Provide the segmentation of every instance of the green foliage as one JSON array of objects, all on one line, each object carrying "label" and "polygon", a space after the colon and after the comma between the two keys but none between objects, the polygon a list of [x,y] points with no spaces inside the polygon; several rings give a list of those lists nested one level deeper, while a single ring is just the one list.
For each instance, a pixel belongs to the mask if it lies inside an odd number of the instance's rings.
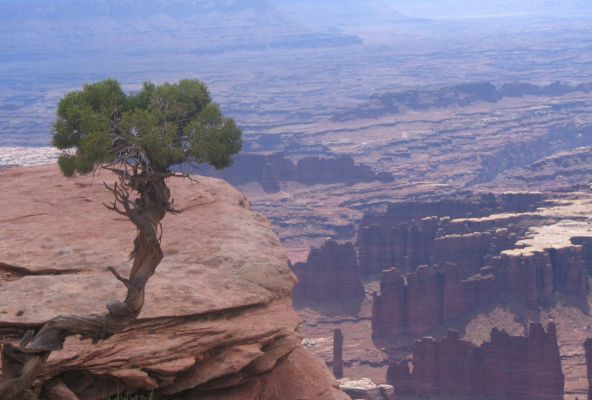
[{"label": "green foliage", "polygon": [[154,170],[165,171],[172,165],[187,161],[210,163],[217,168],[228,166],[232,161],[232,156],[242,148],[242,133],[233,120],[224,116],[217,104],[212,102],[206,86],[198,80],[183,80],[176,83],[167,83],[156,85],[150,82],[145,82],[141,91],[129,95],[123,92],[118,82],[112,79],[85,85],[82,90],[68,93],[59,103],[53,131],[53,146],[65,150],[58,162],[64,175],[86,174],[93,171],[95,167],[102,164],[121,161],[131,163],[142,162]]}]

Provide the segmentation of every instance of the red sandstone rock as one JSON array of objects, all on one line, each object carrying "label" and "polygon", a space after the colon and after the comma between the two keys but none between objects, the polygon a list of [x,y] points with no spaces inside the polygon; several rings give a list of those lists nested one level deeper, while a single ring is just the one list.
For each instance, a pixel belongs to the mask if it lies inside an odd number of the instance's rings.
[{"label": "red sandstone rock", "polygon": [[342,333],[340,329],[336,329],[334,332],[333,341],[333,363],[332,367],[334,376],[338,379],[343,378],[343,342],[344,338]]},{"label": "red sandstone rock", "polygon": [[494,251],[492,244],[492,235],[487,232],[482,233],[476,232],[471,234],[459,235],[451,235],[437,238],[434,242],[433,247],[433,256],[432,260],[434,264],[442,265],[446,262],[450,262],[456,264],[463,277],[468,277],[478,272],[483,265],[485,256],[489,253]]},{"label": "red sandstone rock", "polygon": [[385,269],[389,268],[393,266],[392,261],[390,245],[387,238],[379,225],[373,224],[374,225],[361,226],[358,232],[356,247],[358,248],[360,273],[364,276],[368,276],[381,273]]},{"label": "red sandstone rock", "polygon": [[550,249],[548,250],[553,268],[554,278],[554,287],[556,291],[564,293],[579,299],[585,298],[589,291],[587,273],[587,269],[584,260],[584,249],[581,245],[556,249]]},{"label": "red sandstone rock", "polygon": [[[473,307],[482,304],[481,300],[472,295],[472,291],[467,283],[463,282],[461,274],[456,264],[447,263],[439,270],[442,294],[441,305],[441,315],[438,316],[442,322],[452,320],[463,315]],[[479,278],[474,280],[478,282]],[[489,296],[483,298],[489,299]]]},{"label": "red sandstone rock", "polygon": [[392,265],[399,266],[406,272],[413,272],[417,266],[430,264],[433,253],[434,241],[439,225],[439,220],[436,218],[428,217],[414,223],[408,224],[402,224],[392,229],[390,237],[390,244],[392,251]]},{"label": "red sandstone rock", "polygon": [[[63,350],[52,353],[35,384],[35,389],[62,398],[99,400],[120,392],[151,390],[175,399],[303,399],[345,399],[327,368],[303,349],[297,330],[300,320],[292,307],[291,296],[295,280],[278,239],[267,220],[251,211],[247,199],[223,181],[199,176],[199,183],[188,180],[171,181],[171,192],[182,215],[165,217],[163,243],[165,257],[147,287],[145,306],[137,322],[123,332],[95,345],[74,337],[67,338]],[[0,300],[0,343],[13,342],[27,329],[37,327],[59,314],[102,313],[107,302],[126,293],[123,287],[106,269],[109,265],[124,273],[129,266],[126,261],[135,233],[134,226],[101,206],[110,199],[102,184],[110,176],[84,177],[68,180],[62,177],[55,166],[0,170],[0,233]]]},{"label": "red sandstone rock", "polygon": [[415,272],[403,275],[396,269],[384,271],[381,281],[381,294],[374,297],[372,321],[373,337],[384,339],[393,339],[401,335],[416,337],[423,335],[441,323],[451,321],[480,306],[494,301],[497,296],[494,277],[485,271],[464,281],[456,264],[447,263],[443,266],[421,266]]},{"label": "red sandstone rock", "polygon": [[527,337],[511,336],[504,332],[494,329],[491,334],[491,340],[479,347],[469,342],[461,341],[456,332],[451,331],[445,339],[438,342],[431,338],[426,338],[416,342],[414,349],[412,370],[406,361],[391,363],[387,375],[387,381],[395,387],[399,398],[410,398],[416,396],[427,396],[459,399],[473,399],[477,397],[484,397],[495,400],[512,400],[516,399],[537,400],[563,400],[564,380],[554,324],[550,323],[546,332],[542,325],[531,323]]},{"label": "red sandstone rock", "polygon": [[477,274],[465,279],[455,264],[449,263],[441,267],[419,267],[416,272],[404,275],[395,269],[384,272],[381,281],[381,293],[375,296],[373,308],[373,338],[393,339],[401,335],[416,337],[425,334],[443,322],[448,322],[460,317],[482,305],[498,302],[504,299],[516,300],[532,307],[549,305],[558,293],[584,305],[589,291],[582,246],[573,246],[563,248],[523,253],[519,252],[506,252],[498,259],[496,267],[485,267]]},{"label": "red sandstone rock", "polygon": [[442,323],[442,315],[441,310],[444,296],[441,275],[437,269],[426,266],[421,266],[413,273],[406,275],[407,284],[406,287],[406,304],[404,305],[406,314],[406,324],[407,332],[410,336],[415,337],[420,336],[438,324]]},{"label": "red sandstone rock", "polygon": [[294,291],[294,301],[297,306],[304,305],[316,306],[326,304],[333,304],[338,305],[348,303],[359,303],[365,294],[358,270],[356,251],[351,243],[339,244],[330,240],[324,243],[319,249],[312,249],[306,263],[296,263],[292,268],[298,279],[298,283]]},{"label": "red sandstone rock", "polygon": [[[391,204],[385,213],[365,214],[359,229],[357,245],[359,254],[360,270],[365,277],[394,266],[405,272],[413,272],[419,265],[435,264],[442,265],[448,261],[457,264],[464,278],[479,272],[480,268],[485,265],[487,259],[512,246],[515,242],[509,238],[507,231],[501,230],[491,221],[466,220],[461,228],[469,231],[462,234],[446,234],[446,229],[459,230],[459,221],[452,226],[449,222],[450,217],[461,217],[486,215],[495,211],[531,208],[542,197],[537,194],[513,194],[486,195],[476,198],[420,203],[408,202]],[[478,228],[482,225],[481,229],[487,229],[491,232],[469,230]]]},{"label": "red sandstone rock", "polygon": [[553,274],[553,268],[551,262],[547,253],[539,252],[527,255],[503,253],[499,262],[499,267],[495,273],[499,289],[501,293],[505,293],[513,298],[523,302],[528,305],[533,306],[540,304],[548,304],[554,293]]},{"label": "red sandstone rock", "polygon": [[556,293],[561,293],[584,304],[588,291],[589,292],[586,266],[584,261],[583,248],[579,246],[571,246],[561,248],[530,252],[511,251],[502,253],[497,269],[495,273],[498,280],[500,292],[505,293],[532,306],[542,304],[548,304]]},{"label": "red sandstone rock", "polygon": [[375,338],[388,338],[407,334],[407,303],[406,284],[405,279],[398,269],[394,268],[383,272],[380,284],[381,289],[380,294],[374,294],[373,302],[372,321],[372,336]]},{"label": "red sandstone rock", "polygon": [[587,371],[588,389],[588,400],[592,400],[592,339],[589,338],[585,341],[584,346],[586,362]]}]

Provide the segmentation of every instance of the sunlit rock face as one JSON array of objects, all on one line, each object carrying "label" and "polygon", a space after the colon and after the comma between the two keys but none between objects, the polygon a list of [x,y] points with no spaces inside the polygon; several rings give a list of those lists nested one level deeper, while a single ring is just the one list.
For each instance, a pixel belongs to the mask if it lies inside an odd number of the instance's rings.
[{"label": "sunlit rock face", "polygon": [[[138,320],[124,332],[95,345],[73,337],[66,340],[64,350],[52,353],[34,385],[48,399],[98,399],[125,392],[153,391],[163,398],[240,399],[347,399],[326,367],[302,348],[300,336],[295,332],[301,320],[292,307],[292,291],[296,280],[288,265],[288,260],[267,219],[253,212],[244,196],[221,180],[199,176],[198,180],[180,179],[170,181],[171,192],[180,215],[169,215],[163,221],[162,245],[165,257],[147,286],[145,305]],[[115,179],[107,173],[73,179],[63,178],[55,165],[41,167],[11,168],[0,171],[0,236],[0,343],[14,343],[31,327],[36,328],[60,314],[84,315],[104,312],[106,303],[123,295],[126,289],[106,270],[109,265],[124,275],[129,268],[128,257],[136,232],[133,224],[102,206],[111,199],[102,182]]]},{"label": "sunlit rock face", "polygon": [[375,400],[396,400],[395,389],[393,386],[384,384],[376,384],[366,377],[358,380],[344,378],[339,380],[340,389],[349,395],[352,399]]}]

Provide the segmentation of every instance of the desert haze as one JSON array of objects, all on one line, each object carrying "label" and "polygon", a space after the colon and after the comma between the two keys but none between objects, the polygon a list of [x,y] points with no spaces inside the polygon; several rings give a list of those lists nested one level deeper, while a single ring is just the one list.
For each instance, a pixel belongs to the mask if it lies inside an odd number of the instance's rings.
[{"label": "desert haze", "polygon": [[592,2],[581,0],[440,0],[0,0],[0,237],[0,400],[230,399],[395,399],[592,400],[592,19]]}]

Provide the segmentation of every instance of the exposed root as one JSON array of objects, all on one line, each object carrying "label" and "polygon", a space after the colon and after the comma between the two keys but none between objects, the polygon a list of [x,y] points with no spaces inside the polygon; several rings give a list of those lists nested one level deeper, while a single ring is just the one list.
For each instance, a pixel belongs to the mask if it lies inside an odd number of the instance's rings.
[{"label": "exposed root", "polygon": [[[115,198],[111,204],[104,205],[109,209],[128,218],[137,228],[137,234],[130,257],[134,261],[128,278],[123,277],[112,267],[107,268],[127,289],[127,295],[124,301],[107,303],[107,314],[89,316],[63,315],[52,319],[37,331],[28,331],[17,347],[6,343],[2,349],[2,360],[3,372],[0,382],[0,400],[38,399],[30,389],[35,379],[52,351],[62,350],[66,337],[79,335],[81,340],[91,339],[93,343],[97,343],[118,333],[127,327],[138,317],[144,304],[145,286],[163,258],[160,242],[162,233],[161,222],[167,212],[177,213],[170,203],[170,192],[164,180],[171,175],[164,173],[148,173],[134,165],[131,171],[107,167],[119,176],[119,182],[113,185],[105,185]],[[134,199],[129,198],[132,191],[138,193],[138,197]]]}]

